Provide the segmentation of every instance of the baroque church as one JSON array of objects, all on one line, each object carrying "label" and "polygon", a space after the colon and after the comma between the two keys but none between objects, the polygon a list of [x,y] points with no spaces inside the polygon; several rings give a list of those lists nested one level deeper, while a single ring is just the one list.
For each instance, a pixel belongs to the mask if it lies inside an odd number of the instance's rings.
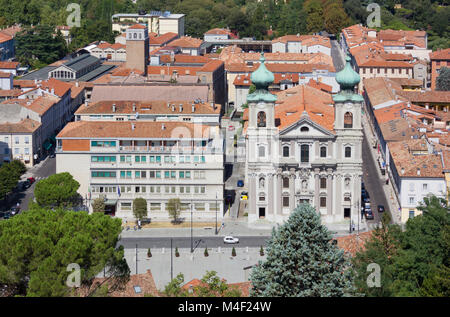
[{"label": "baroque church", "polygon": [[307,203],[314,207],[321,216],[322,223],[354,224],[361,215],[362,147],[363,133],[361,123],[362,96],[355,93],[355,86],[360,82],[360,76],[352,69],[348,55],[343,70],[337,73],[336,80],[340,86],[340,92],[332,96],[305,85],[294,87],[300,93],[282,96],[286,99],[280,102],[281,96],[270,93],[268,88],[274,80],[274,75],[264,66],[265,58],[262,52],[259,67],[250,77],[257,90],[247,96],[248,111],[244,131],[246,142],[246,181],[249,193],[248,210],[248,223],[256,222],[260,219],[275,223],[283,223],[298,204]]}]

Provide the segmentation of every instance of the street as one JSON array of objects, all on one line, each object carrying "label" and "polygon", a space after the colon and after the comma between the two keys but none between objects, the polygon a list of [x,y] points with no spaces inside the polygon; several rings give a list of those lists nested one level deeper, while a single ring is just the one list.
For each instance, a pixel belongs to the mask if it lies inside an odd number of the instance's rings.
[{"label": "street", "polygon": [[331,40],[331,55],[336,72],[337,72],[343,69],[345,65],[344,61],[345,61],[343,54],[340,49],[339,44],[336,40]]},{"label": "street", "polygon": [[[225,247],[231,248],[232,246],[241,248],[246,247],[255,247],[266,246],[266,242],[271,236],[245,236],[243,237],[235,236],[239,238],[239,244],[225,244],[223,241],[223,236],[209,236],[195,237],[194,235],[193,240],[194,248],[200,248],[204,249],[206,247],[210,248]],[[142,237],[136,238],[126,237],[128,238],[123,238],[119,241],[119,245],[123,245],[125,249],[135,248],[137,243],[138,248],[170,248],[171,238],[169,237]],[[172,239],[173,247],[184,248],[191,248],[191,241],[190,237],[176,237]]]}]

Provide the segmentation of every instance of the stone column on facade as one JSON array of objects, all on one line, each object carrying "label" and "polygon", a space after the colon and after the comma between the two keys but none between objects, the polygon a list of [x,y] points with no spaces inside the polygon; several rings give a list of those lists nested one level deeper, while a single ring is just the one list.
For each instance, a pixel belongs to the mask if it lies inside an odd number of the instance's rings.
[{"label": "stone column on facade", "polygon": [[321,169],[317,168],[315,170],[314,168],[315,186],[315,190],[314,201],[315,207],[318,213],[320,212],[320,174],[320,170]]},{"label": "stone column on facade", "polygon": [[267,183],[268,189],[267,193],[268,193],[266,200],[267,202],[267,209],[266,214],[269,215],[269,213],[274,215],[275,214],[274,210],[274,206],[273,183],[273,174],[268,174],[267,177]]},{"label": "stone column on facade", "polygon": [[282,174],[282,170],[280,167],[277,171],[277,182],[278,180],[277,189],[278,193],[276,193],[276,199],[277,197],[276,203],[277,213],[281,215],[282,213],[282,197],[283,187]]},{"label": "stone column on facade", "polygon": [[342,176],[341,174],[337,174],[335,178],[336,194],[335,204],[334,209],[334,214],[340,216],[342,213],[342,220],[343,218],[343,213],[342,204],[343,200],[342,193]]},{"label": "stone column on facade", "polygon": [[289,178],[289,205],[291,210],[295,208],[295,169],[293,168],[290,169]]},{"label": "stone column on facade", "polygon": [[257,198],[256,191],[256,175],[255,173],[251,173],[250,176],[249,197],[251,197],[250,202],[250,206],[249,214],[256,214],[258,217],[257,213],[256,208],[256,202]]},{"label": "stone column on facade", "polygon": [[295,157],[295,141],[293,140],[291,140],[290,145],[290,153],[289,153],[291,157]]},{"label": "stone column on facade", "polygon": [[333,206],[332,207],[333,198],[332,200],[333,194],[333,171],[332,169],[328,169],[327,172],[328,172],[327,177],[327,214],[330,215],[332,214]]}]

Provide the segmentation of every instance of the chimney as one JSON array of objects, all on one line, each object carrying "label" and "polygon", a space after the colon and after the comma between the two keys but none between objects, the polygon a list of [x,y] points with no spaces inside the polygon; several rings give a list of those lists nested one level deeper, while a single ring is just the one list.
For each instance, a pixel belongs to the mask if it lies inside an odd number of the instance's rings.
[{"label": "chimney", "polygon": [[131,125],[132,130],[135,130],[135,125],[133,122]]},{"label": "chimney", "polygon": [[88,107],[89,102],[87,101],[85,101],[85,107]]},{"label": "chimney", "polygon": [[54,94],[54,88],[51,89],[51,94]]},{"label": "chimney", "polygon": [[404,175],[405,171],[405,170],[402,166],[401,170],[401,174]]},{"label": "chimney", "polygon": [[167,108],[170,108],[170,102],[167,102]]},{"label": "chimney", "polygon": [[214,111],[216,109],[215,104],[216,103],[212,102],[210,104]]},{"label": "chimney", "polygon": [[175,110],[175,104],[173,104],[172,107],[172,112],[176,111]]},{"label": "chimney", "polygon": [[136,105],[137,104],[133,103],[133,112],[137,111],[136,110]]},{"label": "chimney", "polygon": [[192,113],[196,112],[195,111],[195,104],[192,104]]},{"label": "chimney", "polygon": [[113,104],[112,107],[112,112],[116,112],[116,104]]},{"label": "chimney", "polygon": [[183,110],[183,105],[181,104],[179,104],[179,112],[182,112]]},{"label": "chimney", "polygon": [[76,88],[77,87],[79,87],[79,82],[77,80],[75,83]]},{"label": "chimney", "polygon": [[417,168],[417,175],[420,175],[420,168]]},{"label": "chimney", "polygon": [[161,128],[163,130],[165,130],[165,124],[163,122]]}]

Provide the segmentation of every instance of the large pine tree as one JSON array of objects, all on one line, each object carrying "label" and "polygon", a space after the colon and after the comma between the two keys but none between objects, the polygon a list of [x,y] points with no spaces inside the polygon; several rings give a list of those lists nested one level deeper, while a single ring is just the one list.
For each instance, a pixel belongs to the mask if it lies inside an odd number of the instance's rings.
[{"label": "large pine tree", "polygon": [[300,204],[292,213],[287,221],[272,232],[272,236],[267,247],[267,257],[264,262],[260,262],[253,269],[251,275],[252,288],[251,296],[299,297],[344,296],[352,292],[352,274],[348,267],[349,263],[345,257],[344,252],[331,242],[332,238],[327,228],[321,224],[320,219],[314,208],[307,204]]}]

